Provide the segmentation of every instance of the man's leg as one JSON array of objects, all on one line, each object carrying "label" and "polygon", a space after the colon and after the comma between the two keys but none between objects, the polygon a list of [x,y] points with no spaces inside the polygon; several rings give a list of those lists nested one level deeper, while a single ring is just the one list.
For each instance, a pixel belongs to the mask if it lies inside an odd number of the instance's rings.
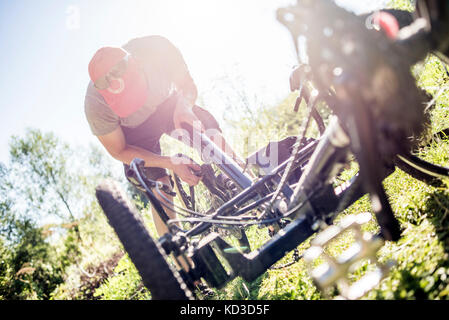
[{"label": "man's leg", "polygon": [[[151,210],[153,219],[158,235],[161,236],[168,232],[168,228],[164,221],[160,217],[157,213],[153,206]],[[167,194],[162,191],[160,192],[172,203],[168,203],[155,189],[153,191],[157,199],[168,206],[173,209],[172,202],[173,204],[173,197]],[[165,176],[156,180],[172,187],[169,176]],[[175,219],[176,215],[173,211],[168,208],[164,206],[164,210],[170,219]]]},{"label": "man's leg", "polygon": [[[164,221],[160,217],[152,206],[151,210],[154,223],[159,237],[163,235],[168,232],[168,228]],[[167,205],[173,209],[173,197],[169,195],[162,191],[161,192],[169,202],[166,201],[159,193],[154,190],[154,193],[157,199]],[[180,256],[174,261],[178,266],[182,266],[183,269],[187,271],[190,269],[189,263],[189,259],[184,257]],[[165,176],[156,180],[172,187],[171,180],[169,176]],[[169,209],[164,206],[164,210],[171,220],[176,218],[176,213]]]},{"label": "man's leg", "polygon": [[[147,178],[154,181],[159,181],[171,187],[172,187],[170,179],[168,173],[165,169],[161,168],[149,167],[144,167],[144,173]],[[168,230],[167,226],[157,213],[157,211],[151,206],[151,212],[158,236],[161,236],[167,232]],[[130,170],[128,165],[124,165],[124,172],[127,180],[139,190],[145,194],[145,191],[136,178],[135,178],[130,174]],[[164,200],[154,188],[152,191],[157,199],[172,208],[171,204]],[[164,210],[171,220],[172,219],[177,218],[173,211],[163,206]],[[161,191],[166,198],[171,202],[173,202],[173,197]]]}]

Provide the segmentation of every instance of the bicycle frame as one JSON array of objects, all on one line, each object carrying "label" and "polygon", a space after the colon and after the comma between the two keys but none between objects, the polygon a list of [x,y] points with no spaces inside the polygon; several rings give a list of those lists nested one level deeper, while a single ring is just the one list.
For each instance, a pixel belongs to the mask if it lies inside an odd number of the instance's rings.
[{"label": "bicycle frame", "polygon": [[[239,276],[248,281],[254,280],[271,266],[320,229],[321,222],[331,223],[336,214],[357,200],[365,193],[359,177],[355,176],[347,187],[337,194],[332,185],[332,179],[343,164],[349,152],[349,139],[335,117],[319,141],[307,145],[301,152],[305,158],[311,156],[306,170],[303,174],[296,188],[294,203],[300,203],[287,211],[283,218],[290,222],[259,249],[246,254],[241,253],[238,248],[233,248],[216,233],[212,233],[201,239],[189,253],[195,266],[188,274],[194,279],[204,278],[210,286],[220,288],[235,277]],[[227,213],[231,215],[237,213],[235,206],[255,198],[258,194],[258,187],[275,176],[285,168],[287,161],[273,169],[272,173],[262,178],[245,189],[232,199],[224,204],[213,214],[210,218]],[[174,236],[166,234],[158,240],[168,255],[172,253],[181,254],[178,249],[188,242],[190,238],[209,229],[212,223],[202,222],[195,227],[183,234],[179,233]],[[234,163],[230,162],[222,166],[224,170],[229,170],[238,179],[244,176]],[[224,258],[232,270],[227,272],[212,248],[216,249],[218,254]],[[220,149],[214,149],[216,153],[215,159],[222,159],[226,157]],[[204,146],[213,147],[213,142],[203,137]],[[146,189],[151,203],[156,199],[150,190]],[[165,213],[160,205],[155,207],[160,215]],[[140,172],[139,166],[134,163],[130,167]],[[391,172],[384,171],[387,176]]]},{"label": "bicycle frame", "polygon": [[[201,240],[191,257],[197,267],[196,272],[196,277],[203,277],[212,286],[220,288],[235,277],[240,276],[247,281],[253,281],[275,263],[320,229],[322,221],[331,222],[337,213],[357,200],[365,193],[357,175],[349,186],[337,195],[332,184],[322,185],[321,181],[330,181],[341,166],[340,160],[347,156],[349,149],[349,140],[338,121],[334,121],[326,130],[325,134],[317,146],[303,175],[298,184],[296,197],[303,200],[297,208],[293,208],[286,217],[292,221],[271,239],[255,251],[245,254],[230,249],[232,247],[217,234],[212,234]],[[212,248],[216,249],[221,256],[225,259],[231,268],[231,272],[227,272],[214,253]]]},{"label": "bicycle frame", "polygon": [[[288,160],[281,164],[254,184],[251,179],[233,159],[222,150],[206,135],[184,124],[183,126],[187,131],[191,133],[190,143],[198,152],[206,163],[213,163],[218,167],[244,191],[236,197],[225,203],[222,207],[218,209],[217,214],[222,214],[230,207],[252,199],[259,199],[261,202],[265,199],[258,194],[258,190],[269,180],[279,182],[280,178],[279,173],[286,167]],[[145,166],[141,159],[134,159],[130,165],[131,170],[142,185],[150,185],[152,189],[156,184],[146,178],[141,169]],[[169,219],[165,211],[153,193],[147,190],[147,194],[151,203],[162,220],[167,223]],[[304,148],[304,156],[299,159],[299,162],[304,161],[309,157],[314,148],[315,143],[312,143]],[[287,197],[291,197],[294,191],[287,185],[282,188],[283,194]],[[208,228],[201,227],[201,230],[195,230],[188,234],[189,236],[198,234]],[[246,211],[253,209],[250,206]],[[242,214],[242,211],[237,214]]]},{"label": "bicycle frame", "polygon": [[[213,163],[216,165],[232,179],[240,188],[245,189],[251,186],[252,182],[250,177],[247,174],[243,173],[238,164],[229,156],[225,153],[214,143],[210,140],[208,136],[195,130],[192,130],[193,134],[193,141],[200,141],[200,147],[198,151],[202,156],[206,163]],[[208,152],[206,155],[206,150]]]}]

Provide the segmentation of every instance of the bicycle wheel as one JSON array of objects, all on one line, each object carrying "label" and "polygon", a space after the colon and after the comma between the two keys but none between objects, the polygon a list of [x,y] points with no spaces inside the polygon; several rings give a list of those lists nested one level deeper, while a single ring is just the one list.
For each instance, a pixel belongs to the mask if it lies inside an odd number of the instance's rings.
[{"label": "bicycle wheel", "polygon": [[144,284],[150,290],[153,300],[184,300],[193,298],[192,294],[182,279],[180,275],[167,261],[167,256],[157,241],[153,240],[145,226],[142,218],[137,210],[127,198],[125,194],[115,181],[107,181],[96,187],[96,196],[111,226],[112,226],[132,261],[140,274]]},{"label": "bicycle wheel", "polygon": [[415,178],[429,185],[436,187],[442,186],[442,179],[449,178],[449,168],[431,163],[421,159],[418,157],[411,154],[401,154],[403,155],[398,155],[395,161],[395,165],[400,169]]}]

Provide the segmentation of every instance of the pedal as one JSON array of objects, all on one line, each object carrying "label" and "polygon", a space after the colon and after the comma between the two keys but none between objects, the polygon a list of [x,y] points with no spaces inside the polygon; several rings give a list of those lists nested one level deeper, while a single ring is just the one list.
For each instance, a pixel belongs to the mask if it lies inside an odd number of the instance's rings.
[{"label": "pedal", "polygon": [[[318,234],[311,242],[311,247],[304,253],[304,259],[308,267],[310,275],[316,285],[324,295],[328,297],[331,291],[337,289],[340,295],[335,299],[353,300],[360,299],[379,284],[388,274],[390,269],[395,264],[392,260],[384,264],[380,263],[377,258],[377,253],[384,244],[384,240],[369,233],[362,231],[361,227],[371,219],[371,213],[363,213],[356,215],[352,215],[344,218],[339,225],[333,225],[328,227]],[[326,250],[329,245],[346,233],[352,232],[354,239],[354,243],[338,257],[334,257],[328,254]],[[369,272],[353,284],[349,277],[352,272],[356,271],[358,266],[362,262],[367,260],[376,268]],[[314,268],[314,264],[319,259],[323,259],[325,262]]]}]

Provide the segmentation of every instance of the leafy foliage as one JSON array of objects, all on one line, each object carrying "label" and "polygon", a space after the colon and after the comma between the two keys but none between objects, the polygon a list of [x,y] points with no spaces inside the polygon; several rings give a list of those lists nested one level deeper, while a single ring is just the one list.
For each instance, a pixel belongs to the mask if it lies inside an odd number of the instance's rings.
[{"label": "leafy foliage", "polygon": [[16,221],[15,227],[20,231],[20,239],[12,246],[7,249],[2,245],[0,276],[0,296],[4,299],[48,299],[51,293],[63,280],[63,266],[60,261],[53,259],[54,250],[45,240],[40,229],[35,227],[30,220],[25,220],[21,221]]},{"label": "leafy foliage", "polygon": [[404,10],[413,11],[414,9],[412,0],[391,0],[389,4],[390,6],[395,8]]},{"label": "leafy foliage", "polygon": [[132,262],[126,254],[119,262],[115,269],[113,274],[95,291],[95,296],[105,300],[134,300],[151,299],[151,294],[143,285],[139,273]]},{"label": "leafy foliage", "polygon": [[[105,258],[120,250],[115,239],[110,239],[112,230],[107,228],[107,223],[94,198],[94,188],[101,178],[113,176],[109,159],[97,148],[92,147],[88,150],[74,150],[51,133],[43,133],[39,130],[29,129],[23,137],[13,136],[10,143],[10,161],[8,165],[0,163],[0,247],[0,298],[5,299],[46,299],[58,297],[59,287],[70,277],[66,272],[70,270],[83,270],[83,264],[88,265],[93,262],[88,260],[92,254],[97,258]],[[87,278],[77,277],[88,284]],[[79,294],[69,290],[74,297]],[[88,289],[85,295],[89,296]]]}]

